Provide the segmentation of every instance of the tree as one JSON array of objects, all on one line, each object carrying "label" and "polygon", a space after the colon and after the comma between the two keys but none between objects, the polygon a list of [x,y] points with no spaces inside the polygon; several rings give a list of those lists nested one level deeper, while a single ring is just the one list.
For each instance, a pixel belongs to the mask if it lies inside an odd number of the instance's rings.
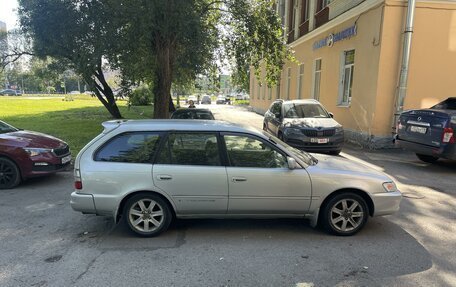
[{"label": "tree", "polygon": [[[281,25],[273,7],[274,0],[127,0],[111,0],[111,8],[123,7],[116,16],[118,43],[128,43],[128,48],[110,60],[124,66],[141,65],[140,69],[131,68],[132,72],[148,70],[150,77],[154,79],[156,91],[154,109],[154,118],[169,118],[168,108],[172,83],[181,76],[194,80],[199,73],[209,73],[214,70],[216,60],[225,57],[233,61],[236,72],[235,80],[244,86],[249,80],[248,75],[250,66],[255,67],[256,75],[260,79],[260,66],[264,65],[265,78],[268,85],[274,85],[286,58],[291,58],[291,54],[283,40]],[[131,61],[136,58],[141,61]]]},{"label": "tree", "polygon": [[103,1],[81,0],[77,1],[67,0],[19,0],[19,15],[22,32],[33,40],[33,55],[41,58],[50,57],[66,65],[80,75],[113,117],[118,118],[122,117],[117,105],[111,88],[105,78],[102,65],[109,48],[109,32],[110,27],[109,17],[103,17]]}]

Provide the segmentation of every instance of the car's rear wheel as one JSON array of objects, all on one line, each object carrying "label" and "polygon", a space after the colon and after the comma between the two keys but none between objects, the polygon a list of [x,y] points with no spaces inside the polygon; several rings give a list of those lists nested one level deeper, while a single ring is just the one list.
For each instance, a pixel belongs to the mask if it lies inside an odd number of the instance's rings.
[{"label": "car's rear wheel", "polygon": [[158,195],[147,193],[140,193],[130,198],[126,203],[123,214],[130,229],[137,234],[147,237],[156,236],[167,230],[172,218],[172,214],[169,205]]},{"label": "car's rear wheel", "polygon": [[428,163],[434,163],[440,158],[432,156],[428,155],[418,154],[417,152],[416,156],[422,161]]},{"label": "car's rear wheel", "polygon": [[0,158],[0,189],[8,189],[13,188],[18,185],[21,181],[21,177],[19,169],[14,162],[6,158]]},{"label": "car's rear wheel", "polygon": [[363,228],[367,221],[369,213],[367,204],[363,198],[355,193],[345,192],[332,197],[325,205],[322,210],[321,224],[327,232],[341,236],[348,236],[353,235]]}]

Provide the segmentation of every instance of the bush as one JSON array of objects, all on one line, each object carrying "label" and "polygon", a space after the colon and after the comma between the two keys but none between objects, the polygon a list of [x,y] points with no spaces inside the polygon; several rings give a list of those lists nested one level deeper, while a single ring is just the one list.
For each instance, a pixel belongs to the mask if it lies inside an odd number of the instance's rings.
[{"label": "bush", "polygon": [[152,89],[148,87],[150,86],[144,85],[134,90],[130,95],[128,101],[128,105],[135,106],[140,106],[151,105],[153,101],[153,96]]},{"label": "bush", "polygon": [[235,100],[234,103],[236,105],[248,105],[250,104],[249,101],[250,100]]}]

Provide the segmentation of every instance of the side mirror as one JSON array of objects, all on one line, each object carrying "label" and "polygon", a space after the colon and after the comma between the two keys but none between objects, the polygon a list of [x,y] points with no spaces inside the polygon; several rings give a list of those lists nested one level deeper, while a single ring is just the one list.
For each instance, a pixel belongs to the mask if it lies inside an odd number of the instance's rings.
[{"label": "side mirror", "polygon": [[334,114],[331,112],[329,112],[329,116],[332,118],[334,118]]},{"label": "side mirror", "polygon": [[287,157],[288,168],[291,170],[293,170],[299,167],[298,166],[298,165],[295,159],[291,157]]}]

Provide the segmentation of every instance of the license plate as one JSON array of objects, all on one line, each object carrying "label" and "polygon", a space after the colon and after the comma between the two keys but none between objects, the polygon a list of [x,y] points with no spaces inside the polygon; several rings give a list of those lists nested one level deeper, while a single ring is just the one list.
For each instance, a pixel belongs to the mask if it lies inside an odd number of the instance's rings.
[{"label": "license plate", "polygon": [[62,158],[62,164],[64,164],[70,162],[72,158],[71,155],[68,155]]},{"label": "license plate", "polygon": [[427,130],[427,128],[426,127],[412,126],[410,128],[411,133],[412,132],[417,132],[415,133],[425,134]]},{"label": "license plate", "polygon": [[329,139],[327,138],[311,138],[311,142],[313,143],[324,144],[329,142]]}]

